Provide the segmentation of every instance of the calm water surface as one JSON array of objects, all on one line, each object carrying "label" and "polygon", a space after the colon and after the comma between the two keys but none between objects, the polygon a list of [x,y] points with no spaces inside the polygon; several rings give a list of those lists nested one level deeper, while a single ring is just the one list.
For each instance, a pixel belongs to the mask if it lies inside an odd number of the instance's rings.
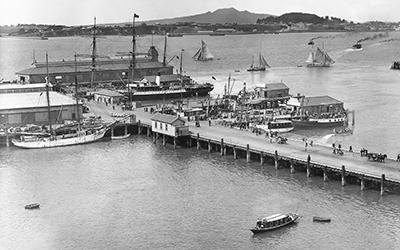
[{"label": "calm water surface", "polygon": [[[105,141],[88,145],[40,150],[23,150],[15,148],[0,148],[0,200],[4,202],[0,209],[0,249],[281,249],[400,249],[399,197],[392,195],[381,197],[378,191],[369,190],[361,192],[359,186],[353,185],[342,187],[338,181],[323,182],[321,177],[307,178],[304,173],[291,174],[288,169],[275,170],[273,166],[261,166],[257,163],[250,163],[194,149],[174,149],[170,146],[155,145],[146,136],[135,136],[125,141]],[[335,34],[297,34],[210,37],[206,36],[191,36],[169,39],[167,53],[170,58],[184,48],[184,66],[186,73],[201,81],[210,81],[212,75],[216,77],[214,95],[222,94],[229,72],[235,80],[234,93],[243,87],[243,81],[250,87],[264,83],[282,81],[289,86],[292,94],[329,95],[344,102],[346,107],[356,112],[355,134],[348,136],[334,136],[327,130],[299,130],[291,133],[292,138],[307,136],[322,144],[329,144],[335,141],[355,148],[366,147],[373,151],[387,152],[392,159],[400,150],[400,143],[397,139],[400,116],[398,105],[400,71],[389,71],[392,60],[400,60],[400,41],[380,42],[387,39],[400,37],[400,33],[389,33],[386,37],[365,41],[363,50],[355,51],[349,49],[357,40],[371,36],[375,33]],[[0,78],[14,79],[14,72],[31,66],[33,48],[38,59],[43,61],[47,50],[52,60],[71,59],[74,53],[89,53],[91,40],[87,38],[69,37],[65,38],[51,38],[47,41],[11,38],[0,38]],[[277,213],[297,211],[302,217],[297,225],[254,237],[248,229],[254,226],[257,218]],[[331,68],[311,69],[304,67],[309,47],[308,40],[322,35],[326,39],[317,39],[317,44],[325,47],[336,62]],[[99,53],[113,55],[117,52],[129,50],[131,38],[127,37],[108,37],[99,40]],[[251,62],[251,57],[259,52],[261,43],[264,56],[273,68],[268,72],[251,74],[245,71]],[[216,60],[207,63],[193,61],[191,57],[200,45],[200,38],[208,44]],[[139,49],[146,52],[152,41],[163,52],[163,37],[140,37]],[[312,223],[313,215],[330,216],[333,222],[326,224]],[[39,210],[25,210],[23,206],[34,201],[43,204]],[[176,66],[179,62],[173,59],[172,64]]]}]

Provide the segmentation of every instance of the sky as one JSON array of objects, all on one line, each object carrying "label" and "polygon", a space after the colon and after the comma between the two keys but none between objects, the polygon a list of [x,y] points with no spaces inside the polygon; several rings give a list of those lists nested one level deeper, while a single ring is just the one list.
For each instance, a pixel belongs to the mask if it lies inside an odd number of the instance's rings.
[{"label": "sky", "polygon": [[356,22],[375,21],[385,21],[396,22],[400,21],[400,0],[285,0],[0,0],[1,13],[0,18],[0,25],[13,25],[30,23],[43,24],[78,25],[89,25],[93,23],[93,18],[96,17],[98,23],[104,24],[109,23],[131,22],[134,13],[139,15],[138,22],[143,21],[186,16],[200,14],[222,8],[235,8],[240,11],[246,10],[253,13],[280,15],[292,12],[299,12],[315,14],[322,17],[327,16],[332,16]]}]

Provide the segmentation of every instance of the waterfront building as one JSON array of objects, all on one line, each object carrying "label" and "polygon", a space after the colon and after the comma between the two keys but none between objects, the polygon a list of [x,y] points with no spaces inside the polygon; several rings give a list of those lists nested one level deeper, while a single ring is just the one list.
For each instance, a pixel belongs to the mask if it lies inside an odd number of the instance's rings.
[{"label": "waterfront building", "polygon": [[344,104],[340,101],[327,95],[325,96],[306,97],[298,94],[296,97],[292,97],[287,103],[287,106],[292,107],[294,112],[299,114],[306,115],[312,115],[333,114],[337,114],[344,111]]},{"label": "waterfront building", "polygon": [[98,102],[101,102],[111,104],[117,104],[122,103],[124,99],[124,95],[118,92],[104,89],[101,89],[96,92],[93,92],[94,100]]},{"label": "waterfront building", "polygon": [[[37,124],[35,125],[49,124],[49,109],[45,92],[25,92],[23,93],[4,93],[0,94],[0,124],[8,124],[11,126],[24,126],[28,124]],[[78,117],[82,117],[82,103],[79,103],[77,109],[76,101],[69,96],[58,93],[59,92],[49,91],[50,103],[51,124],[63,124],[65,120],[74,120]]]},{"label": "waterfront building", "polygon": [[[0,87],[0,94],[5,93],[14,93],[33,92],[45,92],[46,90],[46,83],[38,83],[34,84],[1,84]],[[50,91],[52,88],[52,86],[50,86]]]},{"label": "waterfront building", "polygon": [[185,125],[186,121],[186,120],[180,117],[171,115],[159,114],[157,114],[152,117],[151,116],[152,130],[153,132],[158,133],[165,135],[174,137],[185,136],[189,135],[189,126]]},{"label": "waterfront building", "polygon": [[[17,77],[19,82],[24,83],[37,83],[44,82],[48,70],[49,82],[53,82],[57,84],[69,84],[75,82],[75,75],[80,85],[89,85],[93,80],[93,84],[108,82],[115,82],[130,81],[132,77],[132,62],[131,58],[124,58],[123,56],[119,58],[107,58],[97,59],[94,66],[92,60],[85,59],[81,60],[67,60],[48,62],[48,65],[44,62],[35,62],[32,67],[16,72]],[[165,65],[158,60],[159,53],[154,46],[151,46],[147,54],[135,57],[134,79],[139,79],[144,76],[152,75],[156,75],[160,73],[165,74],[173,74],[173,66]]]},{"label": "waterfront building", "polygon": [[282,82],[276,83],[270,83],[263,86],[258,86],[254,88],[254,93],[251,97],[248,102],[252,106],[260,106],[260,108],[275,108],[279,107],[279,104],[285,104],[290,98],[289,91],[289,87]]}]

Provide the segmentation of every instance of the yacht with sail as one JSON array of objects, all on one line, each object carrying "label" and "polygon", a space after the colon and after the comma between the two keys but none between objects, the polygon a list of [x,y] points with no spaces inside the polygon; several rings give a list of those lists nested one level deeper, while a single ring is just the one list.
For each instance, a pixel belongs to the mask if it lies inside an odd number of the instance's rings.
[{"label": "yacht with sail", "polygon": [[255,71],[264,71],[268,68],[270,68],[270,66],[260,52],[259,56],[258,65],[256,66],[254,66],[254,57],[252,57],[252,62],[249,69],[246,70],[252,72]]},{"label": "yacht with sail", "polygon": [[201,39],[202,44],[198,51],[197,51],[193,57],[195,60],[202,61],[213,60],[214,58],[214,57],[208,48],[206,43],[202,40]]},{"label": "yacht with sail", "polygon": [[[79,117],[80,111],[80,107],[77,92],[78,87],[77,78],[75,78],[75,89],[76,107],[78,116],[75,123],[69,126],[62,127],[57,129],[53,128],[51,120],[52,117],[51,112],[49,86],[48,76],[46,79],[46,95],[48,111],[49,127],[49,134],[31,135],[20,135],[19,137],[12,140],[14,146],[27,149],[49,148],[82,144],[98,141],[103,138],[108,128],[114,124],[115,122],[105,126],[102,125],[98,126],[84,126]],[[46,53],[46,63],[48,60],[48,56]]]},{"label": "yacht with sail", "polygon": [[317,49],[315,51],[311,50],[309,51],[309,55],[307,61],[307,67],[330,67],[330,65],[335,63],[335,62],[324,49],[321,50],[318,46]]}]

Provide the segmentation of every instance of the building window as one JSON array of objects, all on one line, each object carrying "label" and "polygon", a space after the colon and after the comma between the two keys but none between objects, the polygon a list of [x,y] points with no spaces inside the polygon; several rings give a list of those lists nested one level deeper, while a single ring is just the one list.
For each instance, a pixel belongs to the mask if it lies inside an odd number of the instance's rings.
[{"label": "building window", "polygon": [[157,128],[157,122],[155,122],[155,128]]},{"label": "building window", "polygon": [[165,125],[165,130],[168,131],[168,124]]}]

